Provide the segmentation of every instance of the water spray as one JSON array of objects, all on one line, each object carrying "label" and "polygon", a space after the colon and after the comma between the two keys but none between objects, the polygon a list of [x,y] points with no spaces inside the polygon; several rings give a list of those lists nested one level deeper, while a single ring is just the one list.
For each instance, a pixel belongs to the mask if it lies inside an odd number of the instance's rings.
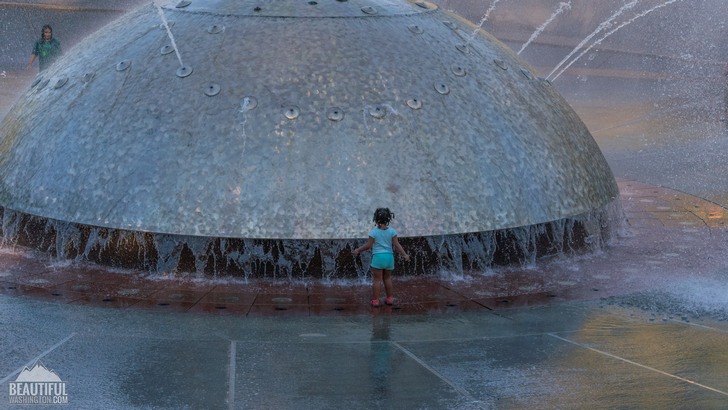
[{"label": "water spray", "polygon": [[163,26],[165,29],[167,34],[178,60],[180,64],[180,68],[184,67],[184,65],[180,54],[173,35],[171,31],[167,20],[164,12],[162,8],[157,1],[152,2],[156,8],[160,18]]},{"label": "water spray", "polygon": [[581,42],[560,62],[557,65],[545,78],[551,80],[550,77],[576,53],[595,36],[612,25],[612,22],[624,12],[633,8],[639,3],[639,0],[634,0],[624,5],[608,19],[600,24],[594,31]]},{"label": "water spray", "polygon": [[539,27],[537,29],[523,45],[517,53],[519,55],[524,51],[527,46],[537,38],[554,19],[565,11],[571,9],[571,0],[567,2],[561,2],[557,10],[553,12],[551,16]]},{"label": "water spray", "polygon": [[560,76],[572,65],[592,49],[596,46],[600,44],[607,38],[616,32],[620,29],[628,25],[634,21],[649,14],[654,11],[660,8],[664,7],[681,0],[670,0],[638,14],[626,21],[621,24],[614,29],[610,31],[602,37],[596,41],[583,51],[575,58],[554,76],[551,80],[552,81],[556,80]]},{"label": "water spray", "polygon": [[483,24],[486,22],[489,17],[491,12],[495,9],[496,5],[501,1],[499,0],[493,0],[490,6],[487,10],[483,17],[480,21],[475,30],[471,34],[465,44],[466,47],[470,44],[477,34],[482,28]]}]

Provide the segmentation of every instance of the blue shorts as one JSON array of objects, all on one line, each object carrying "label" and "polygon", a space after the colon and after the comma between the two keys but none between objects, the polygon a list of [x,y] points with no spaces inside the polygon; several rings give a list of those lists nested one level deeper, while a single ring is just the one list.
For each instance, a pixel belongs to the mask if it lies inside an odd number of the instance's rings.
[{"label": "blue shorts", "polygon": [[377,269],[390,270],[394,270],[394,255],[391,253],[377,253],[372,255],[371,267]]}]

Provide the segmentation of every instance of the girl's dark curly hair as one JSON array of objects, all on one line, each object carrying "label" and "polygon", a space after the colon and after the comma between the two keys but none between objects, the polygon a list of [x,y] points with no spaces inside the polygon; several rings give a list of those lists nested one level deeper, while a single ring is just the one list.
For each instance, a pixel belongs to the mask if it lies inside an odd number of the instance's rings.
[{"label": "girl's dark curly hair", "polygon": [[377,208],[375,212],[374,211],[373,222],[379,225],[380,224],[388,225],[395,216],[393,212],[392,212],[387,208]]}]

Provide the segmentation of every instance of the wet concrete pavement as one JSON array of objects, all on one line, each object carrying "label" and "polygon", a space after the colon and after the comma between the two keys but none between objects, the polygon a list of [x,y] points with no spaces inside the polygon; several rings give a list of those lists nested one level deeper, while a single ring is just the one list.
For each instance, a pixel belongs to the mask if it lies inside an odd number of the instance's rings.
[{"label": "wet concrete pavement", "polygon": [[[1,347],[4,355],[2,385],[15,378],[21,368],[38,360],[55,371],[66,384],[70,408],[89,409],[166,408],[170,409],[277,408],[443,408],[460,409],[495,408],[724,408],[728,397],[724,358],[728,326],[723,322],[684,320],[676,316],[656,315],[604,301],[576,301],[535,307],[423,316],[361,315],[341,317],[217,317],[170,313],[166,314],[57,304],[0,296],[3,323],[14,330],[4,334]],[[0,390],[0,402],[8,404],[7,387]]]}]

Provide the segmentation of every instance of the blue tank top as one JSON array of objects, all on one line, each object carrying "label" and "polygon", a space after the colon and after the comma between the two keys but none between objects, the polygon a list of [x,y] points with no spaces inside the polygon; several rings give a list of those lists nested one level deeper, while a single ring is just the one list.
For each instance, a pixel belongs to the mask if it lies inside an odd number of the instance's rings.
[{"label": "blue tank top", "polygon": [[383,230],[375,226],[371,231],[369,235],[370,237],[374,238],[374,243],[372,249],[372,254],[383,253],[393,253],[392,244],[392,238],[396,236],[397,234],[393,228],[389,227],[387,229]]}]

